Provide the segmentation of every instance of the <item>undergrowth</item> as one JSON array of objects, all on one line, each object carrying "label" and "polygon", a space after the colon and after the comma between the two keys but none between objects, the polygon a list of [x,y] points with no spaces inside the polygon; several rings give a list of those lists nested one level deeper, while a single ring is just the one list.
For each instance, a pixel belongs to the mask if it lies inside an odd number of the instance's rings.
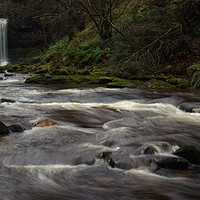
[{"label": "undergrowth", "polygon": [[[71,41],[65,38],[50,46],[48,50],[41,57],[41,61],[49,63],[53,66],[62,66],[80,68],[100,66],[109,66],[110,75],[130,79],[137,74],[144,75],[149,73],[154,74],[165,73],[166,66],[173,66],[173,70],[169,72],[179,76],[181,71],[185,73],[190,65],[199,59],[200,51],[200,27],[199,23],[200,13],[200,4],[198,0],[173,0],[169,1],[165,0],[162,1],[158,0],[132,0],[125,12],[118,17],[124,7],[120,7],[114,11],[113,15],[116,19],[113,22],[124,35],[119,34],[117,31],[113,30],[113,37],[110,41],[102,42],[98,36],[93,24],[90,22],[84,31],[78,33]],[[195,82],[199,84],[197,77]],[[189,75],[184,74],[185,78]],[[185,69],[178,69],[182,67]]]}]

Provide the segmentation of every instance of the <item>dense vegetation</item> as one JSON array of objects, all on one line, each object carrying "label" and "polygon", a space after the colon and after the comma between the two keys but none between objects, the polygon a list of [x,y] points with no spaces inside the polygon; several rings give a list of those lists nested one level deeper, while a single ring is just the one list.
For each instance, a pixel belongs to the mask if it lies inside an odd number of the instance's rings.
[{"label": "dense vegetation", "polygon": [[[72,10],[65,6],[65,10],[76,13],[80,13],[80,17],[86,14],[82,20],[85,24],[85,28],[77,29],[75,25],[70,29],[72,34],[67,34],[52,44],[42,53],[38,56],[27,60],[19,65],[9,66],[25,72],[33,72],[37,74],[48,74],[48,76],[38,75],[27,80],[27,82],[34,83],[84,83],[107,84],[112,87],[121,85],[137,87],[139,84],[141,87],[200,88],[200,25],[199,21],[200,17],[200,2],[197,0],[140,0],[100,1],[96,0],[94,4],[82,4],[85,1],[76,1],[80,4],[72,7]],[[110,9],[104,9],[110,7],[107,5],[111,5]],[[105,4],[106,1],[111,4]],[[91,3],[92,1],[86,1]]]}]

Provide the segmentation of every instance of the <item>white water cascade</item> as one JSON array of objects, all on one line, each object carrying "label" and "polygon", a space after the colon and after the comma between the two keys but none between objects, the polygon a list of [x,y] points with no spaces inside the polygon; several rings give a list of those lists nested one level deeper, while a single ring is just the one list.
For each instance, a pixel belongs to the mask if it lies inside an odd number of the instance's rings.
[{"label": "white water cascade", "polygon": [[0,18],[0,66],[6,66],[4,65],[8,64],[7,48],[7,26],[8,20],[6,19]]}]

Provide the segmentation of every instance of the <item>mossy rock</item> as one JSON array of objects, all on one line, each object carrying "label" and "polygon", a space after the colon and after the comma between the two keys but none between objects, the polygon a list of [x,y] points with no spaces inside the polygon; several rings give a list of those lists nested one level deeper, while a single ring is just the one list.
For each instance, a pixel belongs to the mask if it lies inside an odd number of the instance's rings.
[{"label": "mossy rock", "polygon": [[25,83],[36,84],[67,84],[71,85],[80,84],[99,84],[99,79],[97,77],[89,76],[91,75],[85,76],[84,76],[76,74],[77,75],[67,75],[69,76],[61,75],[49,75],[51,76],[39,75],[33,76],[26,79]]},{"label": "mossy rock", "polygon": [[189,168],[190,164],[186,159],[182,158],[172,157],[168,157],[170,158],[166,158],[159,160],[161,161],[156,162],[157,165],[162,168],[174,170],[185,170]]},{"label": "mossy rock", "polygon": [[5,73],[8,68],[7,66],[9,65],[5,66],[0,66],[0,74]]},{"label": "mossy rock", "polygon": [[60,76],[62,75],[58,76],[52,76],[46,79],[47,80],[43,83],[48,84],[65,84],[67,81],[66,76]]},{"label": "mossy rock", "polygon": [[200,149],[195,146],[191,145],[186,145],[184,146],[183,146],[177,150],[173,153],[175,155],[183,158],[189,161],[190,163],[195,164],[200,164]]},{"label": "mossy rock", "polygon": [[191,85],[190,84],[189,80],[182,78],[173,77],[169,79],[168,78],[168,82],[169,84],[177,86],[179,88],[183,88],[181,89],[187,88]]},{"label": "mossy rock", "polygon": [[9,72],[17,72],[22,70],[22,69],[21,65],[17,64],[9,64],[5,66],[4,65],[4,70],[7,70]]},{"label": "mossy rock", "polygon": [[100,85],[101,84],[105,84],[113,82],[113,78],[111,77],[101,77],[99,80]]},{"label": "mossy rock", "polygon": [[168,83],[169,82],[153,79],[149,81],[144,83],[144,84],[141,85],[141,87],[146,88],[169,88],[167,89],[175,88],[175,86]]},{"label": "mossy rock", "polygon": [[0,135],[5,135],[9,134],[10,130],[9,132],[9,129],[5,124],[0,121]]},{"label": "mossy rock", "polygon": [[65,69],[52,69],[50,72],[51,75],[67,75],[70,73]]},{"label": "mossy rock", "polygon": [[48,80],[46,79],[51,78],[43,75],[35,75],[37,76],[32,76],[26,79],[25,82],[25,83],[36,84],[43,84]]},{"label": "mossy rock", "polygon": [[130,78],[133,80],[147,81],[148,81],[154,78],[154,75],[148,74],[136,74],[138,75],[134,75]]}]

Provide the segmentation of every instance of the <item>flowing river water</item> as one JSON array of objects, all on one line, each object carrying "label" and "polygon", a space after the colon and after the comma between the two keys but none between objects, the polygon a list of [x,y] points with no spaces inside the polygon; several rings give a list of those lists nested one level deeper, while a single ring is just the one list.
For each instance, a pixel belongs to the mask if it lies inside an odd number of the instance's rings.
[{"label": "flowing river water", "polygon": [[[198,109],[193,112],[186,112],[180,108],[186,105],[199,105],[200,91],[172,91],[129,89],[111,89],[100,87],[88,87],[72,88],[68,87],[28,85],[24,83],[26,75],[17,75],[5,77],[0,73],[0,99],[8,99],[0,102],[0,121],[7,125],[14,124],[19,124],[27,130],[21,133],[11,133],[7,136],[0,136],[0,200],[102,200],[106,199],[113,200],[135,200],[142,199],[153,200],[157,199],[168,200],[183,200],[200,199],[200,171],[199,166],[186,170],[157,169],[153,161],[162,157],[169,155],[181,145],[190,144],[200,147],[200,114]],[[57,122],[57,126],[41,127],[33,127],[33,123],[42,118],[49,118]],[[101,155],[105,152],[111,156],[113,161],[120,167],[111,167]],[[156,150],[155,154],[144,154],[144,149],[150,145]]]}]

